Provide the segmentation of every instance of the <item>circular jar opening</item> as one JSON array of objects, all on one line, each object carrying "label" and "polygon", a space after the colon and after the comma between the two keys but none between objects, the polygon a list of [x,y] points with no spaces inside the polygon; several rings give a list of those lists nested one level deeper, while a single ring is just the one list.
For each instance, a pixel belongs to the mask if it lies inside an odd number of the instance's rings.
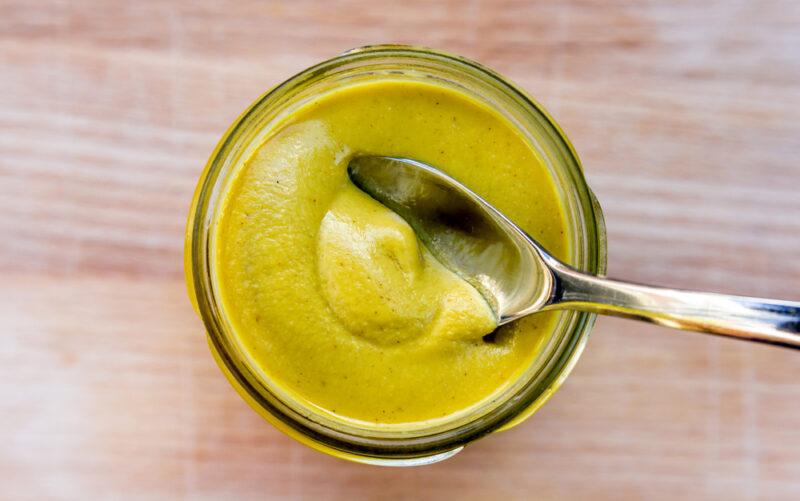
[{"label": "circular jar opening", "polygon": [[589,273],[602,274],[605,270],[605,234],[601,211],[584,179],[577,156],[558,126],[540,106],[501,76],[469,60],[427,49],[402,46],[378,46],[356,49],[301,72],[258,99],[226,132],[210,159],[198,185],[189,218],[186,253],[186,269],[190,295],[205,324],[213,352],[226,376],[254,409],[285,432],[308,445],[337,456],[367,462],[398,465],[423,464],[449,457],[464,445],[491,432],[514,425],[534,412],[558,387],[570,371],[583,348],[595,318],[593,314],[568,311],[560,313],[555,328],[531,365],[499,394],[477,406],[444,418],[415,425],[382,425],[343,420],[287,392],[252,364],[238,342],[220,297],[219,283],[216,277],[217,258],[214,254],[216,230],[226,193],[237,172],[269,135],[275,132],[294,111],[325,94],[347,86],[384,79],[425,82],[457,90],[504,116],[537,154],[553,179],[564,211],[569,243],[568,264]]}]

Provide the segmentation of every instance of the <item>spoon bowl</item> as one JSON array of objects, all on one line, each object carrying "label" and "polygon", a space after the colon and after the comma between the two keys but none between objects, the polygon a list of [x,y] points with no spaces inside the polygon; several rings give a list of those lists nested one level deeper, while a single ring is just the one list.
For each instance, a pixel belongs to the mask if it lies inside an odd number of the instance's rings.
[{"label": "spoon bowl", "polygon": [[438,260],[472,285],[482,294],[497,316],[499,326],[544,307],[553,291],[554,278],[545,260],[553,259],[541,246],[486,201],[457,181],[439,170],[415,160],[389,157],[365,156],[353,158],[348,167],[348,173],[354,184],[405,219]]}]

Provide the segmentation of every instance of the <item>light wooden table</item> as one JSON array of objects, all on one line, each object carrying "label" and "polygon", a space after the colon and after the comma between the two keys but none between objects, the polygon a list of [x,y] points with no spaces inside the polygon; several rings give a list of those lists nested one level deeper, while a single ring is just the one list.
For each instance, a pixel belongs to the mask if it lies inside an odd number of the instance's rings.
[{"label": "light wooden table", "polygon": [[0,485],[0,498],[290,498],[607,499],[799,499],[800,491],[800,353],[601,318],[574,374],[556,397],[525,425],[474,444],[452,460],[429,467],[399,470],[362,466],[330,458],[298,445],[261,421],[228,386],[207,352],[202,326],[189,306],[182,279],[182,234],[188,203],[201,167],[227,125],[260,93],[299,70],[350,47],[386,41],[432,45],[478,59],[514,79],[546,105],[572,138],[607,215],[611,275],[666,285],[800,300],[800,3],[795,1],[609,2],[445,1],[223,2],[34,2],[1,0],[0,5]]}]

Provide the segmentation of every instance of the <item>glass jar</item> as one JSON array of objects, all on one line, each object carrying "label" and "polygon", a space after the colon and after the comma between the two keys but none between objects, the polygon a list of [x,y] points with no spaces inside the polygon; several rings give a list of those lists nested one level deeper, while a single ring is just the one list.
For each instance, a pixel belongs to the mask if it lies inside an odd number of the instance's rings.
[{"label": "glass jar", "polygon": [[602,213],[583,176],[578,158],[564,134],[542,107],[500,75],[470,60],[432,50],[405,46],[372,46],[356,49],[305,70],[263,95],[233,123],[214,150],[199,182],[190,211],[186,237],[185,268],[190,298],[205,324],[212,353],[233,386],[252,407],[275,426],[301,442],[335,456],[373,464],[402,465],[428,464],[454,455],[468,443],[493,432],[509,428],[527,418],[553,394],[571,370],[583,348],[595,319],[593,314],[570,311],[562,312],[555,330],[536,359],[520,378],[498,395],[464,415],[427,427],[366,428],[336,421],[296,401],[250,366],[238,347],[219,300],[214,277],[213,237],[220,203],[235,172],[260,144],[261,139],[304,103],[339,87],[380,78],[422,80],[457,89],[483,102],[507,118],[536,151],[553,176],[565,210],[571,246],[569,264],[591,274],[604,274],[606,261],[606,239]]}]

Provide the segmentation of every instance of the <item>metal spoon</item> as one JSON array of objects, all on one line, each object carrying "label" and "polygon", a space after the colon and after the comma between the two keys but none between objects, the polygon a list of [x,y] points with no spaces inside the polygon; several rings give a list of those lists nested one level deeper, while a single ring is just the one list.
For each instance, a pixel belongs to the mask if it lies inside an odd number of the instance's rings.
[{"label": "metal spoon", "polygon": [[372,156],[355,157],[349,164],[348,173],[354,184],[405,219],[439,260],[478,289],[492,306],[500,325],[539,311],[558,309],[572,309],[637,319],[679,329],[698,331],[800,349],[800,302],[794,302],[669,289],[635,284],[584,274],[554,258],[532,238],[486,201],[451,177],[428,165],[410,159]]}]

